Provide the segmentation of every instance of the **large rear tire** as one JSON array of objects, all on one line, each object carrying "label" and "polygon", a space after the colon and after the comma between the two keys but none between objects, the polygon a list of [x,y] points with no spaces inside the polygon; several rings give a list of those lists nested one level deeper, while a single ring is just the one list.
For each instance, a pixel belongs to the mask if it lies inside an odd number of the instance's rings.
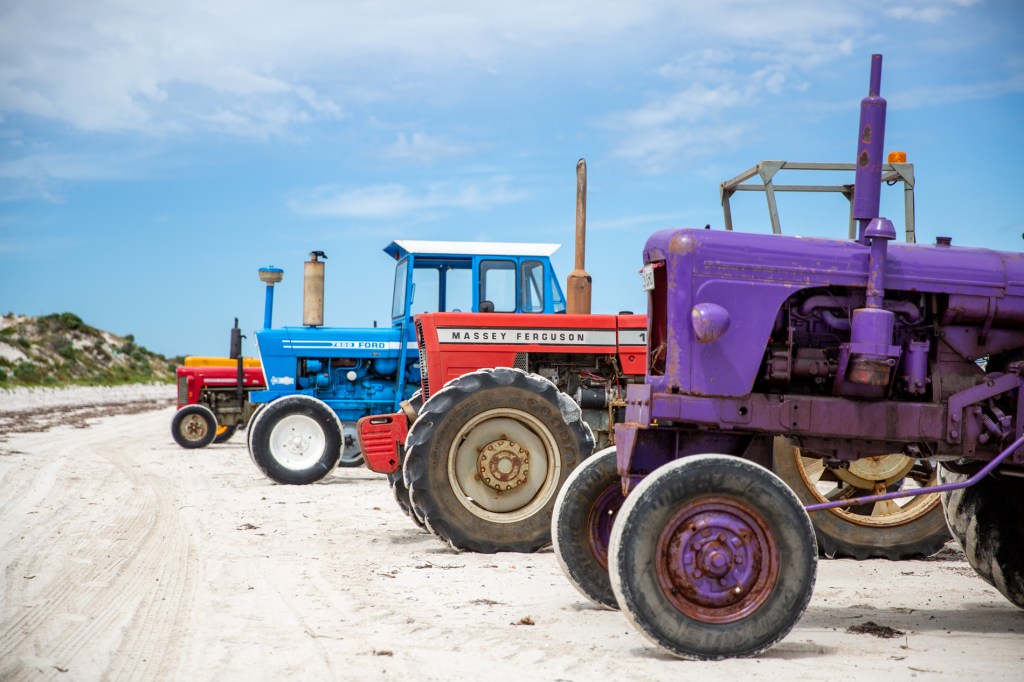
[{"label": "large rear tire", "polygon": [[171,429],[172,438],[181,448],[192,449],[203,448],[213,442],[216,436],[218,427],[215,415],[209,407],[199,404],[191,404],[183,407],[176,412],[172,420]]},{"label": "large rear tire", "polygon": [[[875,558],[898,560],[929,556],[939,551],[949,538],[938,492],[900,500],[890,500],[857,507],[829,509],[810,513],[821,555],[830,558],[846,557],[861,560]],[[850,463],[848,468],[831,470],[819,458],[805,457],[786,438],[775,438],[773,470],[793,490],[804,506],[845,498],[883,493],[891,489],[934,485],[937,479],[935,465],[925,460],[918,461],[901,454],[866,458]]]},{"label": "large rear tire", "polygon": [[610,541],[609,572],[616,599],[624,614],[648,639],[679,657],[706,661],[759,654],[786,636],[802,615],[810,600],[816,574],[817,552],[813,527],[800,502],[784,482],[768,470],[743,459],[720,455],[699,455],[676,460],[656,470],[630,493],[619,513]]},{"label": "large rear tire", "polygon": [[393,495],[396,502],[403,513],[407,516],[421,529],[426,529],[426,526],[422,519],[416,514],[412,507],[409,491],[405,484],[402,470],[400,469],[391,474],[387,474],[387,478]]},{"label": "large rear tire", "polygon": [[403,471],[414,511],[432,532],[458,549],[487,553],[503,551],[534,552],[550,544],[552,512],[556,495],[571,470],[592,452],[594,440],[578,405],[546,379],[513,368],[480,370],[455,379],[426,402],[408,436]]},{"label": "large rear tire", "polygon": [[257,467],[269,478],[281,484],[303,485],[313,483],[326,477],[338,465],[342,442],[341,426],[333,410],[321,401],[306,395],[292,395],[271,402],[260,412],[259,417],[251,427],[250,442],[250,453]]},{"label": "large rear tire", "polygon": [[617,470],[615,445],[594,454],[572,472],[561,489],[556,500],[552,522],[552,539],[555,554],[565,575],[578,591],[591,602],[609,609],[618,609],[608,572],[608,545],[614,521],[624,501],[620,477]]},{"label": "large rear tire", "polygon": [[[994,587],[1017,607],[1024,609],[1024,480],[1013,478],[998,478],[990,475],[970,487],[942,493],[943,506],[949,529],[965,553],[967,560],[981,579]],[[969,478],[969,474],[958,474],[940,466],[939,479],[944,484],[961,482]]]}]

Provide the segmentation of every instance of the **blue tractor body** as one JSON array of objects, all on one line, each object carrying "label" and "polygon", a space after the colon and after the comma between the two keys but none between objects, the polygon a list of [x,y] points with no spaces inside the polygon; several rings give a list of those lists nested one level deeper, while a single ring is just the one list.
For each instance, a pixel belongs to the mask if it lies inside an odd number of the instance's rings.
[{"label": "blue tractor body", "polygon": [[[256,341],[267,389],[250,394],[252,403],[271,405],[284,398],[305,396],[330,409],[342,434],[341,464],[356,465],[362,462],[354,423],[363,416],[395,411],[419,389],[420,371],[413,315],[426,312],[565,313],[565,298],[549,259],[557,244],[486,243],[398,240],[383,249],[396,263],[390,327],[358,328],[331,327],[309,324],[257,330]],[[283,447],[268,436],[267,446],[250,444],[254,459],[271,478],[278,478],[259,462],[258,449],[264,449],[264,459]],[[265,320],[271,320],[272,295],[268,294]],[[311,262],[319,267],[322,287],[322,262]],[[278,482],[313,482],[308,480],[282,480]],[[294,451],[299,442],[288,441]]]}]

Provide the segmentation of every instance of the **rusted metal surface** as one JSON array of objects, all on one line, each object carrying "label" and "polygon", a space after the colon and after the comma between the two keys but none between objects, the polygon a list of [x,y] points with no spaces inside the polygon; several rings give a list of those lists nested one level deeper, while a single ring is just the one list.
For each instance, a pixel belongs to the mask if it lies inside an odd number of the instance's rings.
[{"label": "rusted metal surface", "polygon": [[685,505],[667,523],[656,545],[655,569],[659,585],[668,601],[685,616],[704,623],[724,624],[740,621],[760,607],[770,596],[778,578],[780,567],[779,550],[772,532],[763,517],[755,509],[736,499],[724,496],[709,496]]},{"label": "rusted metal surface", "polygon": [[568,278],[566,295],[567,314],[591,314],[591,292],[592,286],[591,277],[585,272],[586,212],[587,180],[586,161],[581,158],[578,162],[577,167],[576,231],[575,256],[575,268]]},{"label": "rusted metal surface", "polygon": [[521,445],[505,438],[500,438],[481,447],[477,467],[480,478],[485,484],[500,492],[511,490],[526,482],[529,474],[529,451]]}]

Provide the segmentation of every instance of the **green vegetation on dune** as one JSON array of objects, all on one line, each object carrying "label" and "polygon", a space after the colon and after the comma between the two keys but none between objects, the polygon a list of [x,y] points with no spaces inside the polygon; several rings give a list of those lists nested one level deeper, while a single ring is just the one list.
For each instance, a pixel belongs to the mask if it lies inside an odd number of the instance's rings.
[{"label": "green vegetation on dune", "polygon": [[36,317],[22,316],[9,313],[0,319],[0,389],[21,386],[111,385],[173,381],[179,358],[168,358],[150,351],[136,343],[132,334],[122,337],[94,328],[73,313],[65,312]]}]

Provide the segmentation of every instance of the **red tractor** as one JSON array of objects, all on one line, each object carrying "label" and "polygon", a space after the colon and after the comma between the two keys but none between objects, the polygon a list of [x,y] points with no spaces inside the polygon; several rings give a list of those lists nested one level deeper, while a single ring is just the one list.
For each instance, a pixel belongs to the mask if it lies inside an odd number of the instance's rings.
[{"label": "red tractor", "polygon": [[403,404],[401,413],[362,418],[357,429],[368,468],[388,475],[399,505],[418,522],[455,547],[481,552],[534,551],[550,543],[550,526],[555,497],[570,472],[598,447],[614,444],[614,424],[621,419],[626,385],[643,381],[647,318],[630,313],[591,315],[589,309],[590,278],[583,270],[586,164],[578,164],[576,270],[569,278],[567,314],[437,313],[415,317],[421,376],[421,393]]},{"label": "red tractor", "polygon": [[247,398],[251,391],[265,389],[265,380],[260,362],[254,358],[242,358],[241,353],[241,336],[237,320],[231,332],[231,358],[187,356],[183,365],[177,368],[177,396],[178,410],[172,420],[171,432],[176,444],[187,449],[203,448],[212,443],[227,442],[240,427],[245,428],[256,407]]}]

